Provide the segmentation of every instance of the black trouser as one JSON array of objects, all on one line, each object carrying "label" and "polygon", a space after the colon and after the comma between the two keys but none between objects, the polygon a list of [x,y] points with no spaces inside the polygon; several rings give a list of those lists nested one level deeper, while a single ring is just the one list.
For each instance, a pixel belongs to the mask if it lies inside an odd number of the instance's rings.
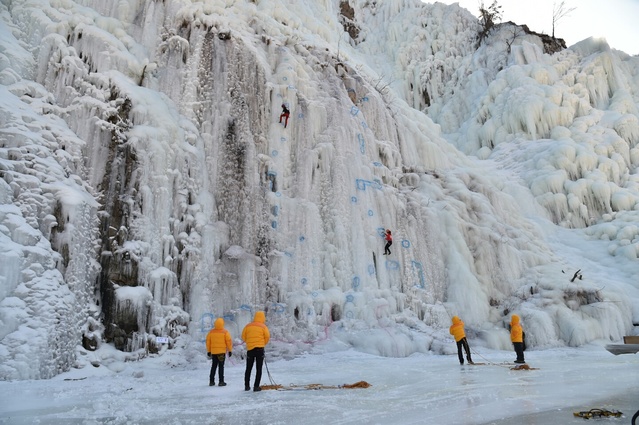
[{"label": "black trouser", "polygon": [[456,342],[458,351],[458,355],[460,363],[461,364],[465,363],[464,362],[462,348],[463,347],[466,353],[466,358],[469,363],[473,363],[472,362],[469,346],[466,337],[465,337]]},{"label": "black trouser", "polygon": [[215,378],[216,369],[219,365],[219,382],[222,383],[224,382],[224,374],[225,354],[212,354],[212,363],[210,373],[210,382],[214,382]]},{"label": "black trouser", "polygon": [[254,362],[256,365],[256,374],[254,384],[254,389],[260,386],[261,377],[262,373],[262,368],[265,356],[263,347],[258,347],[251,350],[247,351],[247,360],[245,374],[245,387],[250,387],[250,378]]},{"label": "black trouser", "polygon": [[388,241],[385,246],[384,251],[385,254],[391,254],[390,247],[392,245],[392,241]]},{"label": "black trouser", "polygon": [[525,361],[524,359],[524,355],[523,342],[513,342],[513,344],[516,354],[517,358],[515,359],[518,361]]}]

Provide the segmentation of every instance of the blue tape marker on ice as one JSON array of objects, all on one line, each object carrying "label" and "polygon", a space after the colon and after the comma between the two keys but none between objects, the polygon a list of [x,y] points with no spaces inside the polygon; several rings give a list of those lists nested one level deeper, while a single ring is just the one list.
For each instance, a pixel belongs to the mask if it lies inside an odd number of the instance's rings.
[{"label": "blue tape marker on ice", "polygon": [[360,285],[360,280],[359,276],[354,276],[352,282],[352,287],[355,288],[359,287]]},{"label": "blue tape marker on ice", "polygon": [[425,280],[423,271],[423,267],[421,263],[413,260],[411,261],[411,265],[415,270],[416,268],[419,280],[419,284],[415,284],[416,287],[423,288],[425,287]]},{"label": "blue tape marker on ice", "polygon": [[389,270],[398,270],[399,268],[399,262],[392,260],[387,260],[386,263],[386,268]]},{"label": "blue tape marker on ice", "polygon": [[356,188],[359,190],[365,191],[367,187],[373,188],[375,189],[382,190],[382,186],[380,182],[378,181],[372,181],[361,179],[356,179]]}]

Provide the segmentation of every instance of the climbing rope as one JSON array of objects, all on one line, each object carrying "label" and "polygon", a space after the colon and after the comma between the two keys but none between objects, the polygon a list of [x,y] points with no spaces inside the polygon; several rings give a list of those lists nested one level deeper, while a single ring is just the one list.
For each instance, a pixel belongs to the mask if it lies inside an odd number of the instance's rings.
[{"label": "climbing rope", "polygon": [[538,370],[538,368],[533,368],[529,366],[526,364],[522,364],[512,367],[510,367],[510,370]]},{"label": "climbing rope", "polygon": [[298,385],[292,384],[288,386],[284,386],[276,383],[271,374],[267,363],[265,358],[264,363],[270,383],[270,385],[261,385],[261,390],[308,390],[331,389],[337,389],[346,388],[350,389],[355,388],[367,388],[372,385],[364,381],[360,381],[353,384],[345,384],[337,386],[329,386],[321,384],[316,384]]},{"label": "climbing rope", "polygon": [[285,386],[276,384],[272,385],[261,385],[262,390],[278,390],[282,391],[291,390],[311,390],[334,389],[347,389],[364,388],[368,388],[372,385],[365,381],[359,381],[353,384],[346,384],[334,386],[330,385],[316,384],[308,384],[302,385],[290,384],[289,386]]},{"label": "climbing rope", "polygon": [[268,377],[271,385],[265,386],[261,386],[262,389],[272,389],[270,388],[265,388],[267,387],[276,386],[276,387],[278,386],[272,377],[272,376],[270,373],[267,362],[266,363],[266,358],[264,358],[264,364],[266,367]]},{"label": "climbing rope", "polygon": [[595,408],[588,411],[582,411],[573,413],[575,417],[580,417],[586,419],[606,417],[621,417],[623,412],[615,411],[611,411],[604,409]]},{"label": "climbing rope", "polygon": [[[510,369],[510,365],[506,363],[496,363],[489,360],[484,357],[471,348],[472,349],[470,349],[473,354],[474,355],[479,357],[486,361],[486,364],[494,365],[496,366],[508,368]],[[474,363],[477,365],[481,365],[483,363]]]}]

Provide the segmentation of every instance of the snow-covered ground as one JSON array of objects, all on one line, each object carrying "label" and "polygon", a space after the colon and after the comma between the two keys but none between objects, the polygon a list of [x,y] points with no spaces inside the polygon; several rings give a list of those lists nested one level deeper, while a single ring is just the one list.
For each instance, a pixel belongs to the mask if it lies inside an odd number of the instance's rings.
[{"label": "snow-covered ground", "polygon": [[[573,413],[598,408],[623,412],[623,418],[609,419],[605,423],[627,424],[639,405],[639,355],[612,355],[597,345],[526,352],[528,365],[535,370],[512,370],[515,353],[474,347],[471,339],[474,361],[483,365],[459,365],[456,355],[415,354],[406,358],[386,358],[349,350],[312,354],[290,360],[267,360],[268,370],[274,382],[283,386],[317,384],[335,386],[363,381],[372,385],[366,389],[337,389],[247,392],[243,390],[244,361],[234,356],[226,364],[226,387],[208,387],[209,364],[196,346],[142,362],[114,363],[107,367],[76,369],[48,380],[0,382],[0,423],[13,424],[251,424],[256,425],[279,424],[529,424],[582,424],[584,419],[574,417]],[[264,367],[263,384],[269,384],[269,375]]]}]

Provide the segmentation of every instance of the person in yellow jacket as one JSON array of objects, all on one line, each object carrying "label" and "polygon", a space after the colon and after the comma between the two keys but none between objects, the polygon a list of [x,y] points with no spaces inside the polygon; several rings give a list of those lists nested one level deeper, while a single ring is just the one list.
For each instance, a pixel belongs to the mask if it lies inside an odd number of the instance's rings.
[{"label": "person in yellow jacket", "polygon": [[230,358],[232,355],[232,340],[229,332],[224,327],[224,320],[221,318],[217,318],[214,323],[214,328],[209,331],[206,338],[207,355],[212,361],[210,373],[209,386],[214,386],[216,369],[219,369],[219,386],[225,386],[227,385],[224,380],[224,367],[227,350]]},{"label": "person in yellow jacket", "polygon": [[245,341],[247,348],[247,360],[245,374],[245,391],[250,391],[250,380],[253,364],[256,363],[256,374],[253,389],[255,391],[261,391],[260,383],[265,353],[264,348],[270,339],[270,334],[265,322],[265,315],[263,311],[257,311],[254,316],[253,322],[246,325],[242,332],[242,340]]},{"label": "person in yellow jacket", "polygon": [[511,320],[510,326],[511,330],[511,341],[513,344],[516,355],[516,360],[513,362],[522,364],[525,363],[524,356],[524,350],[523,329],[520,323],[520,319],[518,315],[512,315]]},{"label": "person in yellow jacket", "polygon": [[466,353],[466,358],[469,364],[475,364],[472,360],[469,346],[466,337],[464,327],[464,322],[457,316],[452,317],[452,324],[449,329],[450,335],[451,333],[454,337],[457,345],[459,361],[462,366],[464,364],[464,360],[462,350],[462,346]]}]

